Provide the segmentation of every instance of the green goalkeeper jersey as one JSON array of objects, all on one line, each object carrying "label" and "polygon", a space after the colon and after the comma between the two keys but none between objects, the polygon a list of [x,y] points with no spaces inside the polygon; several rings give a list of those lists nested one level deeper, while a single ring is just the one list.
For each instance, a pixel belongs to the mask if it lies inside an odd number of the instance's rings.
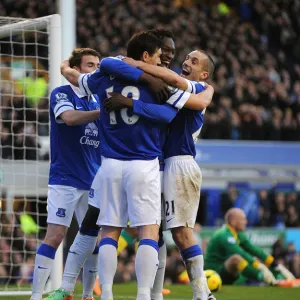
[{"label": "green goalkeeper jersey", "polygon": [[214,270],[224,264],[227,259],[233,255],[237,254],[244,258],[250,265],[257,267],[258,263],[254,256],[258,258],[268,266],[272,263],[274,259],[272,256],[268,255],[262,250],[251,243],[244,232],[237,232],[228,225],[224,225],[224,226],[216,231],[212,236],[207,246],[205,258],[205,269],[214,269]]}]

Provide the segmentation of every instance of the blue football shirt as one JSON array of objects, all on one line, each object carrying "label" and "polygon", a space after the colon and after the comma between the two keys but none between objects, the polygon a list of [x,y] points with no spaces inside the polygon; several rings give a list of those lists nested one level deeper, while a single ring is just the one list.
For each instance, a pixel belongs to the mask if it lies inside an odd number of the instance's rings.
[{"label": "blue football shirt", "polygon": [[[165,144],[163,149],[164,151],[165,159],[173,156],[184,155],[191,155],[195,158],[196,152],[195,147],[195,143],[199,135],[203,125],[204,119],[205,109],[201,111],[197,111],[183,108],[175,117],[169,125],[167,132],[167,136]],[[196,94],[201,92],[206,88],[203,82],[188,81],[188,87],[187,91]]]},{"label": "blue football shirt", "polygon": [[[156,121],[140,117],[133,113],[132,109],[125,108],[118,112],[107,113],[104,108],[103,104],[103,100],[109,97],[109,92],[117,92],[127,97],[131,97],[134,100],[152,104],[158,102],[147,86],[136,83],[143,72],[126,64],[119,59],[113,58],[106,58],[101,61],[100,69],[93,73],[81,75],[79,79],[79,85],[82,91],[88,94],[91,93],[99,95],[101,109],[100,128],[101,154],[105,157],[123,160],[152,160],[161,155],[161,145],[160,140],[161,124]],[[190,94],[183,91],[178,91],[173,93],[169,100],[170,105],[177,108],[181,108],[182,102],[186,101]]]},{"label": "blue football shirt", "polygon": [[100,144],[100,135],[99,128],[100,120],[81,125],[71,126],[66,125],[60,117],[61,113],[68,110],[76,110],[87,111],[96,110],[100,108],[99,100],[97,95],[87,96],[81,93],[80,89],[69,85],[65,85],[54,89],[51,94],[50,99],[50,138],[51,158],[49,180],[49,185],[62,185],[71,186],[80,189],[89,190],[93,179],[101,163]]},{"label": "blue football shirt", "polygon": [[[163,150],[164,158],[181,155],[191,155],[195,157],[196,153],[195,148],[195,142],[200,132],[203,125],[205,109],[201,111],[197,111],[184,108],[179,111],[175,109],[168,103],[163,105],[151,104],[139,102],[134,102],[133,111],[137,114],[151,120],[156,120],[163,123],[169,123],[167,130],[167,135]],[[205,88],[205,83],[192,81],[187,80],[188,87],[186,92],[195,93],[201,93]],[[177,108],[182,108],[187,99],[185,98]],[[177,93],[179,89],[175,89],[175,93]]]}]

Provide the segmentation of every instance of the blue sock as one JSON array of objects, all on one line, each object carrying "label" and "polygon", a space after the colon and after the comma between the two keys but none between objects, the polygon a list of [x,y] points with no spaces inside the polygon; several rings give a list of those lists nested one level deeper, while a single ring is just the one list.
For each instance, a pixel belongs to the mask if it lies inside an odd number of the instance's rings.
[{"label": "blue sock", "polygon": [[182,257],[184,261],[190,258],[194,257],[198,255],[202,255],[202,251],[199,245],[194,245],[190,247],[185,249],[182,251],[181,252]]}]

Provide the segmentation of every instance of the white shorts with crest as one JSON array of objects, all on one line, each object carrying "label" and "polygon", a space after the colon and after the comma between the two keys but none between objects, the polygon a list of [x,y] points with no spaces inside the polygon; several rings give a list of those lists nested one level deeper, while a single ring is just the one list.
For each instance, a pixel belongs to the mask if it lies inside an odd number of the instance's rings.
[{"label": "white shorts with crest", "polygon": [[48,191],[47,208],[48,212],[47,223],[62,225],[68,227],[70,226],[74,213],[75,212],[76,217],[79,225],[80,225],[87,211],[88,207],[88,197],[89,191],[85,190],[81,190],[74,187],[61,185],[48,185]]},{"label": "white shorts with crest", "polygon": [[[161,185],[158,159],[148,161],[144,160],[138,160],[124,161],[102,157],[102,164],[97,173],[92,185],[94,192],[93,202],[96,201],[100,208],[100,212],[97,224],[101,226],[126,227],[129,220],[131,227],[156,224],[160,225],[161,219]],[[90,197],[89,202],[92,205]]]},{"label": "white shorts with crest", "polygon": [[193,228],[196,220],[200,199],[200,191],[202,179],[201,171],[198,165],[192,156],[177,156],[171,157],[165,160],[163,187],[164,200],[165,206],[164,208],[165,212],[164,229],[170,229],[183,226]]}]

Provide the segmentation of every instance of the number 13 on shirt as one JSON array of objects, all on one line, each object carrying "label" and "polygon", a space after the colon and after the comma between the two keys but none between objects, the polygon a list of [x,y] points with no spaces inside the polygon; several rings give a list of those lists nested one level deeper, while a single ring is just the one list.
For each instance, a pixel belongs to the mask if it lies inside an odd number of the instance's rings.
[{"label": "number 13 on shirt", "polygon": [[[120,115],[125,124],[131,125],[135,124],[138,120],[139,116],[134,114],[131,116],[128,115],[128,108],[124,108],[120,110]],[[133,86],[127,86],[122,89],[121,94],[126,97],[128,97],[131,93],[131,98],[134,100],[139,100],[140,94],[140,92],[138,88]],[[117,124],[116,113],[117,112],[113,111],[111,112],[110,113],[110,124],[113,125]],[[106,89],[106,93],[108,98],[110,97],[109,93],[113,92],[114,87],[112,86]]]}]

